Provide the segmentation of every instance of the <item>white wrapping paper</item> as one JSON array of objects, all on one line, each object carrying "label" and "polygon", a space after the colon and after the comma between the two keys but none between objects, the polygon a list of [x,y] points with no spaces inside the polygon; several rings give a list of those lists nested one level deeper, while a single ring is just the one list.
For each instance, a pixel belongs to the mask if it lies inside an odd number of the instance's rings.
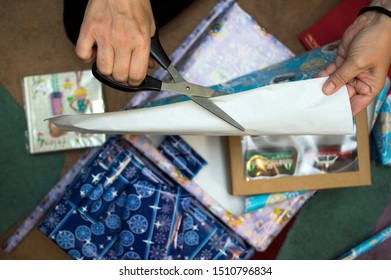
[{"label": "white wrapping paper", "polygon": [[211,100],[245,128],[244,132],[237,129],[201,107],[192,101],[188,101],[160,106],[116,112],[82,115],[65,115],[49,119],[52,123],[63,129],[91,133],[124,134],[179,135],[270,135],[349,134],[353,134],[353,121],[347,89],[344,87],[333,95],[326,96],[321,89],[326,77],[272,85],[234,94],[212,98]]}]

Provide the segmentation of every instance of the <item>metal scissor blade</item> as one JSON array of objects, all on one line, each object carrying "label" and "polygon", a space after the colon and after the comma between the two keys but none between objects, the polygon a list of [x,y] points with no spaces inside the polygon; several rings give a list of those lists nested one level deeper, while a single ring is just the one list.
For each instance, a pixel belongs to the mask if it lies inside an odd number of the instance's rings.
[{"label": "metal scissor blade", "polygon": [[183,82],[169,83],[164,83],[166,82],[161,83],[161,90],[185,95],[189,97],[194,96],[192,97],[196,97],[207,98],[220,96],[227,95],[227,93],[221,92],[208,87],[203,86],[186,82],[187,81],[181,81]]},{"label": "metal scissor blade", "polygon": [[245,131],[245,129],[220,108],[210,100],[202,97],[190,96],[188,96],[190,99],[207,110],[226,122],[233,126],[242,131]]}]

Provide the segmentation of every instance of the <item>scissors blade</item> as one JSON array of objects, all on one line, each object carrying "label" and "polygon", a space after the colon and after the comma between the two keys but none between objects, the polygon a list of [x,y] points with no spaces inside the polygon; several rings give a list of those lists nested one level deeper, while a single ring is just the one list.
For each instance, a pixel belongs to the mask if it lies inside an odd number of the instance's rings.
[{"label": "scissors blade", "polygon": [[171,83],[167,83],[163,82],[161,86],[161,90],[185,95],[189,96],[206,98],[215,97],[225,95],[227,95],[227,93],[222,92],[203,86],[183,81],[181,82]]},{"label": "scissors blade", "polygon": [[210,100],[207,98],[219,96],[226,95],[227,93],[222,92],[203,86],[187,82],[183,77],[176,69],[171,63],[167,69],[167,70],[174,81],[174,83],[162,83],[161,90],[163,90],[186,95],[193,101],[202,107],[215,115],[226,122],[240,130],[245,132],[245,129],[238,123],[220,108]]},{"label": "scissors blade", "polygon": [[238,123],[220,108],[214,103],[210,100],[204,97],[192,96],[187,96],[193,101],[207,110],[226,122],[233,126],[242,131],[246,130]]},{"label": "scissors blade", "polygon": [[188,95],[194,96],[205,97],[207,98],[220,96],[227,95],[227,93],[211,89],[211,88],[191,83],[187,82],[183,77],[171,63],[167,70],[174,82],[174,83],[163,85],[163,87],[167,87],[167,91]]}]

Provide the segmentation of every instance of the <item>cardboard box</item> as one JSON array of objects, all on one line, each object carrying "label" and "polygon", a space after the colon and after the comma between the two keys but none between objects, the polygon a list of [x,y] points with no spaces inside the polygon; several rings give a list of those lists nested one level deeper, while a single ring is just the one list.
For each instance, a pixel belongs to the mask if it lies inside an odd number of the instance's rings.
[{"label": "cardboard box", "polygon": [[245,180],[244,163],[242,154],[241,137],[228,137],[229,162],[231,179],[231,193],[234,195],[251,195],[265,193],[271,193],[302,190],[315,190],[331,188],[348,187],[370,185],[371,183],[370,162],[369,143],[367,119],[366,111],[362,111],[356,118],[357,155],[356,160],[359,168],[355,171],[308,175],[294,176],[296,175],[276,178],[270,178],[251,180]]}]

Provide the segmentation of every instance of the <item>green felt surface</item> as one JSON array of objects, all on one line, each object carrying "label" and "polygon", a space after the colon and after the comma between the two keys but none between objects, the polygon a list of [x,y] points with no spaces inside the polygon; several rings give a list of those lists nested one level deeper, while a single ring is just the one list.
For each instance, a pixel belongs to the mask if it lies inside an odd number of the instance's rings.
[{"label": "green felt surface", "polygon": [[0,234],[4,234],[8,229],[17,223],[22,219],[36,206],[59,179],[64,160],[63,153],[59,152],[34,155],[30,155],[26,149],[26,142],[25,133],[27,126],[24,111],[15,101],[4,88],[0,86],[0,125],[1,129],[0,138],[0,202]]},{"label": "green felt surface", "polygon": [[383,210],[391,196],[391,169],[388,167],[372,165],[372,186],[346,188],[342,189],[325,190],[319,191],[313,199],[302,208],[298,215],[294,224],[289,232],[281,249],[276,259],[335,259],[365,239],[371,232]]}]

